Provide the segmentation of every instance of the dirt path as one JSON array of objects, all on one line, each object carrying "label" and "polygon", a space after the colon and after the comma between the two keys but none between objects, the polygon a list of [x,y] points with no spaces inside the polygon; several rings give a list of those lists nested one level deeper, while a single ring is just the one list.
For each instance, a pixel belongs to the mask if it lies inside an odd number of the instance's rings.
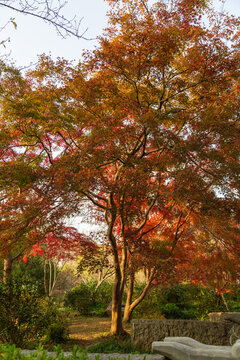
[{"label": "dirt path", "polygon": [[74,317],[69,319],[69,333],[70,339],[78,342],[83,347],[87,346],[94,343],[103,341],[103,337],[107,337],[109,333],[110,329],[110,318],[82,318]]},{"label": "dirt path", "polygon": [[[102,342],[106,341],[109,336],[111,322],[110,318],[88,317],[83,317],[85,318],[75,316],[71,316],[68,322],[68,326],[69,332],[70,342],[85,348],[90,345],[98,342]],[[130,334],[131,326],[130,324],[124,327]]]}]

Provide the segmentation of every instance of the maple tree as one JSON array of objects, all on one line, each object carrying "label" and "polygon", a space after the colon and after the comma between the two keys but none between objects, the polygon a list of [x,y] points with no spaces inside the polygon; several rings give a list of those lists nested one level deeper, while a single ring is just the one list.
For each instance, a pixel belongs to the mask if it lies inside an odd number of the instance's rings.
[{"label": "maple tree", "polygon": [[[0,230],[0,258],[4,259],[3,282],[11,281],[12,266],[14,261],[22,256],[25,263],[29,255],[43,255],[43,251],[50,266],[50,259],[54,258],[58,261],[66,258],[70,259],[80,251],[84,243],[90,243],[86,236],[79,234],[76,229],[68,227],[61,222],[74,210],[75,206],[71,196],[67,193],[53,186],[55,171],[47,166],[51,160],[42,158],[42,151],[44,146],[41,142],[37,147],[28,146],[21,131],[8,128],[5,119],[1,117],[0,159],[1,163],[0,172],[0,188],[1,200],[0,205],[1,213]],[[26,85],[18,70],[5,66],[5,75],[2,82],[2,89],[9,88],[14,84],[24,91]],[[17,97],[21,95],[17,92]],[[40,248],[44,244],[43,249]]]},{"label": "maple tree", "polygon": [[[131,273],[134,262],[139,262],[139,266],[152,257],[149,267],[150,273],[156,271],[153,265],[158,245],[162,251],[161,260],[165,260],[198,239],[196,230],[180,236],[182,223],[187,227],[190,214],[203,218],[208,216],[220,203],[222,216],[231,216],[231,221],[236,221],[239,213],[239,125],[238,121],[239,97],[239,57],[238,30],[239,20],[224,14],[217,16],[208,6],[208,1],[192,0],[156,1],[152,8],[147,1],[134,0],[110,1],[109,26],[99,41],[99,45],[93,52],[86,52],[84,60],[74,67],[62,58],[55,62],[43,55],[36,69],[27,75],[22,87],[19,82],[10,82],[1,106],[2,117],[5,121],[7,134],[19,133],[18,146],[25,144],[27,155],[34,149],[36,158],[41,160],[49,171],[54,171],[54,191],[70,195],[74,205],[70,211],[77,213],[82,202],[87,200],[103,211],[107,228],[106,237],[111,249],[115,274],[112,303],[112,316],[111,333],[119,335],[124,332],[122,324],[122,298],[125,284]],[[209,22],[204,26],[203,13]],[[161,223],[166,214],[167,224]],[[150,275],[150,284],[154,280]],[[155,237],[156,245],[152,246]]]},{"label": "maple tree", "polygon": [[[0,155],[1,166],[0,169],[0,193],[1,197],[0,206],[1,211],[0,232],[0,256],[4,261],[3,281],[11,280],[12,262],[22,256],[25,250],[38,243],[50,232],[64,232],[65,229],[61,221],[69,212],[69,206],[73,206],[70,196],[53,188],[54,171],[49,171],[41,157],[41,150],[31,148],[28,150],[25,145],[25,140],[21,138],[21,132],[17,131],[9,131],[4,118],[1,118]],[[24,90],[24,83],[18,71],[11,68],[6,68],[6,76],[2,84],[3,88],[13,83],[18,83]],[[66,196],[69,198],[66,202]]]},{"label": "maple tree", "polygon": [[50,228],[51,231],[45,234],[38,243],[32,245],[32,248],[29,252],[29,248],[25,249],[22,261],[25,263],[28,261],[29,257],[38,255],[44,257],[44,269],[43,274],[44,280],[43,280],[45,292],[45,295],[52,296],[58,277],[57,270],[58,264],[61,263],[62,268],[64,263],[74,260],[81,255],[85,254],[88,248],[94,249],[95,245],[86,235],[79,233],[74,227],[68,227],[59,221],[58,226]]},{"label": "maple tree", "polygon": [[84,250],[82,250],[80,259],[78,261],[77,272],[79,276],[85,271],[91,274],[97,274],[98,280],[97,279],[96,289],[105,281],[110,278],[111,278],[114,273],[113,265],[111,259],[111,250],[108,243],[104,244],[105,245],[94,244],[94,246],[86,246]]},{"label": "maple tree", "polygon": [[[0,224],[1,228],[1,236],[0,234],[1,244],[0,250],[1,252],[1,256],[4,260],[4,274],[3,278],[5,283],[7,278],[11,278],[12,265],[13,261],[17,259],[24,254],[25,251],[35,245],[42,240],[49,231],[56,231],[62,228],[59,217],[61,212],[54,202],[56,198],[55,196],[50,203],[50,196],[47,199],[42,197],[41,189],[35,183],[35,187],[31,185],[31,188],[14,188],[12,185],[10,190],[5,188],[5,189],[1,191],[1,214],[2,216]],[[21,176],[26,175],[26,172],[22,172]],[[25,254],[23,261],[27,259]]]}]

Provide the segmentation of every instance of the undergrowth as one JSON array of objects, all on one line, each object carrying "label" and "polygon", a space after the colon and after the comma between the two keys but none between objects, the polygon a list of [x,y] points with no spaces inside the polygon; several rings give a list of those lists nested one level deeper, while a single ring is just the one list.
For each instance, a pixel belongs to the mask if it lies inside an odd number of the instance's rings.
[{"label": "undergrowth", "polygon": [[105,354],[111,353],[132,354],[137,354],[146,353],[149,351],[143,351],[137,348],[131,343],[131,339],[130,338],[126,340],[126,339],[121,340],[117,338],[112,337],[103,342],[98,342],[92,345],[89,345],[86,349],[87,352],[92,353],[107,353]]},{"label": "undergrowth", "polygon": [[[6,344],[0,344],[0,359],[9,360],[53,360],[51,359],[60,360],[68,359],[71,360],[88,360],[88,356],[86,351],[83,351],[76,346],[73,347],[72,353],[68,357],[64,356],[63,349],[59,345],[55,346],[54,351],[55,355],[48,354],[46,350],[43,350],[42,346],[39,346],[35,351],[28,354],[24,354],[21,350],[14,345]],[[95,357],[95,360],[99,360],[101,355],[97,354]],[[108,360],[117,360],[113,358],[109,356]],[[129,354],[128,360],[130,360],[130,356]],[[122,360],[122,358],[118,358],[118,360]],[[145,357],[142,359],[145,360]]]}]

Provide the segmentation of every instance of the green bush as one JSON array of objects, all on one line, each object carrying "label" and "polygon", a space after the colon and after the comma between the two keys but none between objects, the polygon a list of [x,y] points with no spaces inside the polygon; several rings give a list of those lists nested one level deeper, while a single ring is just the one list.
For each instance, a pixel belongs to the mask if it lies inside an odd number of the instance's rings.
[{"label": "green bush", "polygon": [[23,263],[22,260],[13,263],[12,277],[12,281],[20,287],[27,288],[25,289],[33,290],[33,289],[39,293],[39,295],[44,296],[45,294],[43,279],[44,271],[44,259],[40,256],[33,256],[28,259],[27,263]]},{"label": "green bush", "polygon": [[78,311],[81,315],[89,315],[89,309],[93,307],[94,302],[93,295],[93,287],[88,284],[82,283],[82,284],[74,288],[66,293],[64,299],[64,306],[69,307],[73,309]]},{"label": "green bush", "polygon": [[[90,353],[119,353],[138,354],[143,353],[143,351],[142,351],[138,349],[131,343],[131,339],[128,337],[122,339],[118,337],[119,338],[116,338],[112,337],[111,339],[107,340],[104,342],[94,344],[87,347],[86,351]],[[145,351],[144,351],[145,354],[147,352]]]},{"label": "green bush", "polygon": [[107,307],[111,300],[112,294],[112,284],[106,282],[96,289],[96,282],[90,282],[86,283],[83,283],[67,292],[64,299],[64,307],[70,307],[74,310],[78,311],[80,315],[87,316],[93,316],[91,315],[100,316],[104,316]]},{"label": "green bush", "polygon": [[191,285],[187,284],[175,284],[162,290],[160,295],[161,299],[161,311],[165,318],[170,319],[197,319],[197,314],[195,310],[195,306],[193,303],[192,293],[192,289]]},{"label": "green bush", "polygon": [[[145,298],[134,311],[133,316],[135,318],[160,318],[164,316],[165,318],[188,319],[207,319],[210,312],[226,311],[226,308],[219,294],[206,287],[200,285],[180,283],[164,288],[160,287],[150,290]],[[240,310],[240,290],[233,289],[232,293],[226,294],[225,297],[232,312]],[[137,296],[145,285],[143,284],[135,286],[135,296]]]},{"label": "green bush", "polygon": [[[133,313],[133,317],[136,318],[159,318],[163,317],[163,315],[161,309],[161,305],[160,288],[155,288],[150,290],[147,294],[145,298],[135,309]],[[135,288],[134,295],[134,299],[140,294],[144,286],[144,284],[138,284]]]},{"label": "green bush", "polygon": [[181,311],[178,306],[177,304],[173,303],[168,303],[166,304],[165,304],[162,310],[163,315],[168,319],[176,319],[181,318]]},{"label": "green bush", "polygon": [[225,300],[227,301],[230,311],[236,312],[240,312],[240,291],[239,284],[237,284],[232,286],[231,291],[225,294]]},{"label": "green bush", "polygon": [[43,299],[38,295],[36,291],[30,291],[12,284],[6,286],[2,285],[0,289],[0,337],[2,341],[22,347],[25,346],[30,346],[40,340],[54,340],[50,329],[55,324],[61,323],[65,327],[65,321],[58,312],[56,307],[54,304],[52,299],[48,298]]},{"label": "green bush", "polygon": [[234,312],[240,312],[240,302],[234,302],[231,307],[231,310]]},{"label": "green bush", "polygon": [[[151,289],[144,299],[136,308],[133,313],[133,318],[163,318],[190,319],[207,319],[210,312],[226,311],[225,305],[219,294],[206,287],[196,284],[191,284],[181,283],[166,287],[158,287]],[[101,286],[96,289],[96,282],[88,282],[80,285],[67,292],[64,301],[64,305],[78,311],[82,316],[104,316],[107,307],[111,301],[112,297],[112,283],[108,282],[104,282]],[[234,288],[232,292],[227,294],[225,296],[231,311],[240,311],[240,290]],[[133,300],[140,294],[145,284],[135,284]]]},{"label": "green bush", "polygon": [[184,309],[186,308],[181,309],[177,304],[173,303],[166,303],[162,309],[162,313],[166,319],[196,319],[197,317],[197,315],[194,309]]},{"label": "green bush", "polygon": [[67,340],[69,334],[65,323],[61,321],[59,320],[61,319],[57,319],[55,322],[48,327],[47,340],[54,343],[61,343]]},{"label": "green bush", "polygon": [[112,299],[112,294],[113,284],[110,282],[106,282],[108,281],[104,282],[96,289],[95,296],[95,301],[99,303],[108,305]]},{"label": "green bush", "polygon": [[219,294],[204,286],[202,286],[198,284],[199,285],[191,285],[190,290],[190,295],[192,299],[192,306],[195,310],[197,315],[197,318],[201,320],[208,319],[209,317],[209,313],[213,312],[217,312],[226,311],[225,305],[224,304]]}]

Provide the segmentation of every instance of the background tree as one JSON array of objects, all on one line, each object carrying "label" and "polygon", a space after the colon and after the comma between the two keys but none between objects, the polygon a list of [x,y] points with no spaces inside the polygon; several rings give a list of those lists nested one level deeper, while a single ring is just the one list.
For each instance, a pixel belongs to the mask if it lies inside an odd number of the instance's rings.
[{"label": "background tree", "polygon": [[87,248],[95,248],[94,244],[88,237],[84,235],[79,233],[75,228],[71,227],[67,227],[62,224],[62,227],[51,232],[47,233],[43,240],[38,245],[43,249],[44,259],[44,284],[45,292],[48,296],[52,295],[56,285],[58,279],[58,275],[57,270],[58,264],[64,265],[64,263],[75,260],[85,252]]},{"label": "background tree", "polygon": [[95,244],[95,246],[86,246],[84,250],[82,251],[80,260],[78,262],[77,271],[78,275],[82,274],[86,271],[91,274],[96,274],[98,279],[96,286],[96,290],[103,282],[112,277],[114,270],[112,262],[111,251],[108,244]]},{"label": "background tree", "polygon": [[178,272],[180,278],[194,283],[198,283],[204,286],[207,286],[214,291],[221,297],[227,311],[230,311],[225,295],[229,292],[231,292],[238,280],[240,272],[239,264],[240,250],[240,233],[239,225],[231,221],[231,219],[218,218],[219,213],[219,209],[216,209],[213,217],[206,219],[200,218],[197,220],[201,222],[202,231],[198,233],[196,237],[197,241],[189,246],[185,247],[186,255],[182,257],[182,262],[178,264]]}]

